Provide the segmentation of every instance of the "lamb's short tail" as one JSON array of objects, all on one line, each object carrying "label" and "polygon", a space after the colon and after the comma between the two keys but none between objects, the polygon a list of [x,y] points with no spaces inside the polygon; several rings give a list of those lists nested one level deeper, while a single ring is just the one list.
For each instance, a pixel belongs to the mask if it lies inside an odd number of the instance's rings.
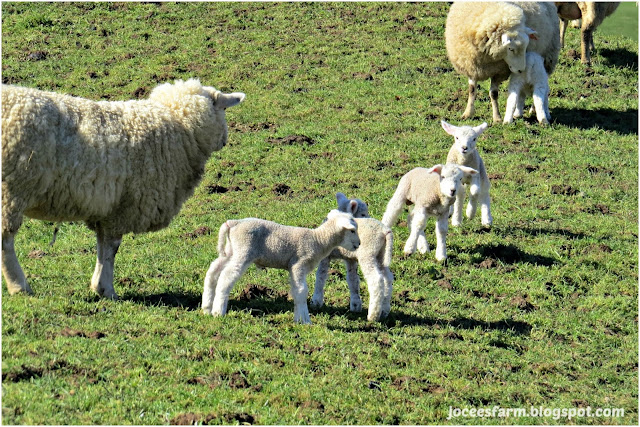
[{"label": "lamb's short tail", "polygon": [[403,182],[401,182],[396,190],[394,194],[388,203],[381,221],[384,225],[388,227],[392,227],[397,221],[399,216],[402,212],[406,202],[404,194],[404,189],[400,187],[402,187]]},{"label": "lamb's short tail", "polygon": [[217,248],[219,256],[227,257],[232,255],[232,251],[231,242],[229,238],[229,232],[232,227],[238,222],[234,220],[228,220],[223,223],[220,228],[218,236],[218,243]]},{"label": "lamb's short tail", "polygon": [[385,237],[385,249],[383,261],[383,266],[390,268],[393,249],[393,235],[392,230],[388,227],[384,227]]}]

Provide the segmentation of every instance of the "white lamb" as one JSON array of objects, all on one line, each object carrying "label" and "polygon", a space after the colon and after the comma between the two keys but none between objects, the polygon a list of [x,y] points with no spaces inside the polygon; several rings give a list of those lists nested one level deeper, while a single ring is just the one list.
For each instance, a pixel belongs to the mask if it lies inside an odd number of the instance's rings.
[{"label": "white lamb", "polygon": [[544,58],[545,68],[550,75],[557,65],[560,48],[558,16],[556,7],[553,3],[537,2],[454,2],[450,9],[446,22],[445,35],[447,54],[456,71],[468,77],[469,91],[467,106],[462,117],[466,119],[474,116],[475,110],[474,105],[477,94],[477,83],[491,78],[490,95],[494,123],[502,122],[498,103],[498,90],[501,83],[509,78],[510,72],[521,72],[526,64],[525,51],[536,51]]},{"label": "white lamb", "polygon": [[84,221],[97,235],[97,261],[90,288],[105,298],[118,299],[113,284],[114,260],[123,234],[154,231],[167,226],[200,181],[206,162],[213,151],[222,149],[227,140],[225,109],[241,102],[246,96],[242,93],[225,94],[212,87],[202,86],[196,79],[157,86],[151,93],[148,99],[118,102],[96,101],[28,88],[2,85],[2,271],[10,294],[21,292],[32,293],[15,253],[14,240],[24,216],[50,221]]},{"label": "white lamb", "polygon": [[[493,220],[490,208],[490,183],[484,163],[476,148],[477,139],[488,127],[486,122],[476,127],[466,126],[457,127],[441,120],[441,125],[446,132],[454,137],[454,142],[447,156],[447,163],[453,163],[476,169],[478,173],[469,178],[463,179],[464,187],[469,189],[469,200],[466,211],[466,215],[468,219],[474,218],[479,202],[481,209],[481,224],[486,227],[491,227]],[[452,225],[459,226],[462,222],[462,208],[466,191],[461,191],[456,193],[456,200],[453,206]]]},{"label": "white lamb", "polygon": [[533,109],[535,110],[538,122],[542,125],[548,125],[551,119],[550,111],[548,106],[549,90],[548,76],[545,70],[542,57],[538,54],[534,52],[527,52],[527,65],[523,73],[511,73],[508,89],[508,95],[504,120],[505,124],[512,123],[514,117],[521,117],[523,113],[525,100],[530,95],[533,99]]},{"label": "white lamb", "polygon": [[318,265],[313,295],[310,302],[312,307],[321,308],[324,303],[324,287],[327,279],[330,259],[343,259],[346,267],[346,277],[350,292],[350,311],[359,313],[362,309],[362,301],[360,295],[360,279],[358,273],[359,264],[368,285],[369,299],[368,321],[377,321],[387,316],[390,312],[390,304],[392,293],[393,274],[390,269],[391,258],[393,246],[393,235],[390,228],[385,226],[378,220],[368,217],[368,208],[366,204],[358,199],[352,200],[347,199],[342,193],[337,193],[337,198],[340,211],[346,211],[353,214],[358,227],[358,233],[361,243],[360,247],[355,251],[349,251],[343,248],[335,248],[329,256],[323,259]]},{"label": "white lamb", "polygon": [[458,193],[463,191],[462,180],[478,173],[474,168],[448,163],[444,165],[439,164],[429,168],[416,168],[410,171],[402,177],[394,194],[388,204],[382,220],[383,224],[389,227],[395,224],[405,205],[415,205],[407,220],[410,235],[404,247],[404,253],[408,255],[413,253],[417,248],[420,253],[428,252],[429,248],[424,231],[427,220],[430,215],[436,217],[436,259],[443,262],[446,258],[446,237],[448,229],[448,220],[450,208],[453,204]]},{"label": "white lamb", "polygon": [[355,250],[361,245],[357,232],[358,227],[352,215],[335,210],[330,212],[325,223],[314,229],[287,226],[264,220],[252,218],[237,220],[228,220],[220,227],[218,245],[219,257],[212,262],[206,274],[202,300],[202,309],[206,314],[219,315],[226,314],[230,291],[233,286],[251,264],[255,263],[258,267],[268,267],[288,270],[290,275],[291,295],[294,301],[294,321],[301,323],[311,323],[307,304],[308,288],[306,276],[339,245],[348,250]]}]

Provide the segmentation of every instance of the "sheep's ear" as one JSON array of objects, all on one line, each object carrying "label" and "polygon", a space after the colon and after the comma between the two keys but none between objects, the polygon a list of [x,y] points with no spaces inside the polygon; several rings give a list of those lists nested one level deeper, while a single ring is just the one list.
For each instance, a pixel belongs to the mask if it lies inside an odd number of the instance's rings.
[{"label": "sheep's ear", "polygon": [[440,175],[442,170],[443,166],[442,164],[438,164],[436,165],[435,165],[428,170],[429,173],[436,173]]},{"label": "sheep's ear", "polygon": [[454,135],[457,128],[454,126],[442,120],[441,123],[442,128],[449,134],[452,135]]},{"label": "sheep's ear", "polygon": [[236,92],[227,94],[225,93],[220,93],[215,100],[214,104],[217,108],[224,109],[232,107],[240,103],[245,99],[246,95],[240,92]]},{"label": "sheep's ear", "polygon": [[473,128],[475,133],[476,133],[476,136],[478,136],[482,133],[488,128],[488,124],[485,122],[480,125]]},{"label": "sheep's ear", "polygon": [[530,40],[538,40],[537,33],[536,31],[526,27],[525,30],[525,32],[528,36]]},{"label": "sheep's ear", "polygon": [[475,175],[479,172],[477,170],[469,167],[459,165],[458,168],[462,171],[464,175],[468,177],[471,176]]},{"label": "sheep's ear", "polygon": [[336,194],[336,198],[339,210],[340,209],[350,200],[342,193],[340,192],[337,193]]}]

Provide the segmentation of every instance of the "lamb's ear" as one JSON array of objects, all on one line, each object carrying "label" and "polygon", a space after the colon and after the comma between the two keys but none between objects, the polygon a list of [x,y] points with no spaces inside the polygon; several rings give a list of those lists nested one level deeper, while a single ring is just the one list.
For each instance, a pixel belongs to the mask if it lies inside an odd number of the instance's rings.
[{"label": "lamb's ear", "polygon": [[525,27],[525,32],[528,36],[530,40],[538,40],[537,33],[536,31],[527,27]]},{"label": "lamb's ear", "polygon": [[435,165],[428,170],[429,173],[436,173],[440,175],[442,170],[443,166],[442,164],[438,164],[436,165]]},{"label": "lamb's ear", "polygon": [[220,109],[224,109],[232,107],[240,103],[245,99],[246,95],[240,92],[228,93],[230,94],[223,93],[219,93],[215,100],[214,105]]},{"label": "lamb's ear", "polygon": [[455,136],[456,127],[442,120],[441,123],[442,128],[449,134]]},{"label": "lamb's ear", "polygon": [[480,125],[473,128],[475,133],[476,133],[476,136],[478,136],[482,133],[488,128],[488,124],[485,122]]},{"label": "lamb's ear", "polygon": [[341,215],[336,221],[337,226],[346,230],[353,230],[353,231],[357,230],[357,225],[351,216]]},{"label": "lamb's ear", "polygon": [[348,212],[352,214],[353,216],[358,210],[358,202],[355,200],[351,200],[350,199],[348,207],[349,206]]},{"label": "lamb's ear", "polygon": [[337,193],[336,194],[336,198],[339,211],[343,209],[344,206],[346,209],[346,205],[349,201],[349,200],[343,193],[339,192]]},{"label": "lamb's ear", "polygon": [[469,167],[459,165],[458,168],[462,171],[464,175],[468,177],[471,176],[475,175],[479,172],[477,170]]}]

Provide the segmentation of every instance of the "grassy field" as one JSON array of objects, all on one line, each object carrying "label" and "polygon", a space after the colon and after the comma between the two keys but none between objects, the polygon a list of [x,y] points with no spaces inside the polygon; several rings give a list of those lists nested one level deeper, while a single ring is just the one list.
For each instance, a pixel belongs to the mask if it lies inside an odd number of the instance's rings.
[{"label": "grassy field", "polygon": [[[492,181],[493,229],[484,231],[478,217],[449,232],[447,264],[436,263],[434,254],[401,256],[408,233],[404,216],[395,228],[393,313],[382,323],[368,323],[365,313],[351,313],[343,266],[332,265],[324,308],[311,313],[313,326],[294,325],[286,271],[250,269],[233,291],[228,317],[205,317],[198,311],[204,275],[216,252],[217,229],[225,219],[257,216],[292,225],[315,227],[334,206],[336,190],[368,201],[372,215],[380,219],[401,175],[414,167],[442,163],[453,140],[439,127],[441,118],[458,125],[466,100],[466,79],[455,72],[447,59],[443,39],[448,3],[2,3],[2,81],[98,99],[120,100],[146,96],[157,83],[196,76],[221,90],[246,92],[246,102],[228,111],[229,144],[209,160],[203,182],[168,228],[152,234],[125,236],[116,260],[115,285],[122,301],[101,301],[88,289],[97,250],[93,235],[82,223],[64,223],[52,248],[53,224],[26,219],[17,239],[18,256],[36,295],[11,297],[2,288],[2,423],[14,424],[638,424],[638,44],[622,36],[599,34],[590,69],[569,49],[562,50],[556,72],[550,77],[552,126],[540,128],[533,118],[488,128],[477,143]],[[448,418],[450,408],[494,408],[624,408],[624,417],[562,417]],[[479,92],[475,125],[492,118],[486,81]],[[579,30],[568,32],[568,44],[579,51]],[[434,246],[433,219],[427,225],[427,239]]]}]

